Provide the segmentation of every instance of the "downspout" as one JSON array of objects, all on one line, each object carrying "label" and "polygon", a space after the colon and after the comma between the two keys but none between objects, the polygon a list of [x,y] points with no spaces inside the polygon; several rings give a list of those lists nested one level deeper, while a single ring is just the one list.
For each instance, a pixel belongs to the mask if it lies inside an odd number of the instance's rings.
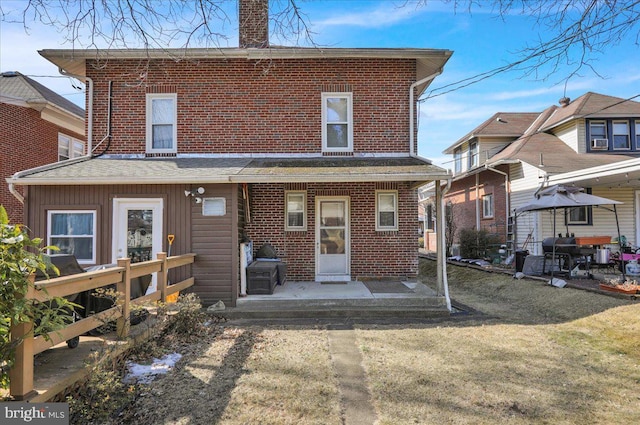
[{"label": "downspout", "polygon": [[87,156],[91,156],[92,150],[92,140],[93,118],[93,95],[94,87],[93,80],[89,77],[70,73],[66,71],[61,67],[59,67],[58,70],[60,74],[66,76],[75,78],[79,80],[84,80],[88,82],[89,93],[88,97],[87,126]]},{"label": "downspout", "polygon": [[414,91],[416,87],[429,81],[433,79],[442,73],[442,70],[439,71],[411,84],[409,92],[410,98],[410,156],[416,156],[414,145],[414,138],[415,120],[414,113],[415,107],[414,96]]},{"label": "downspout", "polygon": [[8,187],[9,191],[20,203],[20,204],[24,205],[24,198],[16,189],[14,183],[8,183]]},{"label": "downspout", "polygon": [[110,147],[111,141],[111,125],[112,103],[112,81],[108,81],[108,92],[107,123],[107,131],[105,136],[96,144],[95,149],[97,149],[101,144],[107,140],[109,140],[106,146],[101,153],[94,155],[93,156],[90,151],[89,153],[93,158],[97,158],[103,155],[107,152]]},{"label": "downspout", "polygon": [[480,231],[481,222],[480,215],[480,202],[479,198],[480,194],[479,187],[480,181],[479,177],[479,173],[475,173],[475,211],[476,231]]},{"label": "downspout", "polygon": [[438,232],[440,235],[437,241],[437,280],[439,288],[438,289],[442,288],[445,299],[447,309],[450,313],[452,309],[449,293],[447,274],[445,228],[445,209],[444,197],[451,187],[451,179],[448,179],[446,186],[442,188],[439,180],[436,185],[436,200],[439,200],[438,227]]}]

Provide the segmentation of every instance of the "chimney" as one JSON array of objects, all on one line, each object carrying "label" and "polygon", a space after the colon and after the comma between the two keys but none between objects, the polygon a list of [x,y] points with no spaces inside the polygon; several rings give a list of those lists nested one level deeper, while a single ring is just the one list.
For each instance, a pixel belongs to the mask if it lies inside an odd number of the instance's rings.
[{"label": "chimney", "polygon": [[239,48],[266,48],[269,44],[269,0],[238,0],[239,8]]},{"label": "chimney", "polygon": [[563,98],[559,99],[559,103],[563,108],[569,105],[570,103],[570,98],[568,97],[561,97]]}]

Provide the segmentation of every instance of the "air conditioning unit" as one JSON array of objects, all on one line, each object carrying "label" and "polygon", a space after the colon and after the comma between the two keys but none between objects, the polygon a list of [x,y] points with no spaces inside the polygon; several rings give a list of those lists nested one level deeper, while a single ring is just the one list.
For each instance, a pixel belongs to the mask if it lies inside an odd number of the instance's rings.
[{"label": "air conditioning unit", "polygon": [[592,140],[592,143],[591,148],[595,150],[604,150],[608,149],[608,139],[606,138],[597,138]]}]

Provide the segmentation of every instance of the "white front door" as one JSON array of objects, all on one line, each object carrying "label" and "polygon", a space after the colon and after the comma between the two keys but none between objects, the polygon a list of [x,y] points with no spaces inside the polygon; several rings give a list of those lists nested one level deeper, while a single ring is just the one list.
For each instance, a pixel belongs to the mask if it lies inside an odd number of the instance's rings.
[{"label": "white front door", "polygon": [[333,281],[350,280],[350,255],[349,220],[349,197],[316,197],[316,281]]},{"label": "white front door", "polygon": [[[113,231],[113,247],[112,260],[115,264],[119,258],[131,258],[131,263],[153,260],[162,249],[163,236],[162,232],[163,200],[156,198],[144,198],[140,199],[124,198],[115,198],[113,206],[114,216]],[[155,291],[157,279],[155,272],[147,293]]]}]

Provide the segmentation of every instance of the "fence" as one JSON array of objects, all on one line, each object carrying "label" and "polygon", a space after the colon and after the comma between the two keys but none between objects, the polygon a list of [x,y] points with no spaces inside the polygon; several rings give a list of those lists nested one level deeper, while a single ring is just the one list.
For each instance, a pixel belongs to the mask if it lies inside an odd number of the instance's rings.
[{"label": "fence", "polygon": [[[84,334],[109,322],[115,320],[117,333],[120,338],[126,338],[129,333],[129,322],[131,307],[135,305],[141,305],[156,301],[166,302],[168,296],[190,287],[195,283],[193,277],[168,286],[167,274],[170,269],[192,264],[196,254],[190,254],[168,257],[166,253],[157,253],[157,259],[133,264],[129,258],[125,258],[117,260],[117,266],[101,270],[50,279],[46,281],[36,282],[24,297],[44,302],[53,297],[62,297],[115,284],[120,301],[113,307],[74,322],[64,328],[45,335],[33,336],[33,323],[23,323],[12,326],[11,332],[12,340],[23,340],[16,348],[15,362],[10,371],[10,394],[17,400],[27,400],[36,394],[34,390],[34,356],[62,342]],[[131,279],[157,272],[157,290],[152,293],[130,300],[131,288]]]}]

